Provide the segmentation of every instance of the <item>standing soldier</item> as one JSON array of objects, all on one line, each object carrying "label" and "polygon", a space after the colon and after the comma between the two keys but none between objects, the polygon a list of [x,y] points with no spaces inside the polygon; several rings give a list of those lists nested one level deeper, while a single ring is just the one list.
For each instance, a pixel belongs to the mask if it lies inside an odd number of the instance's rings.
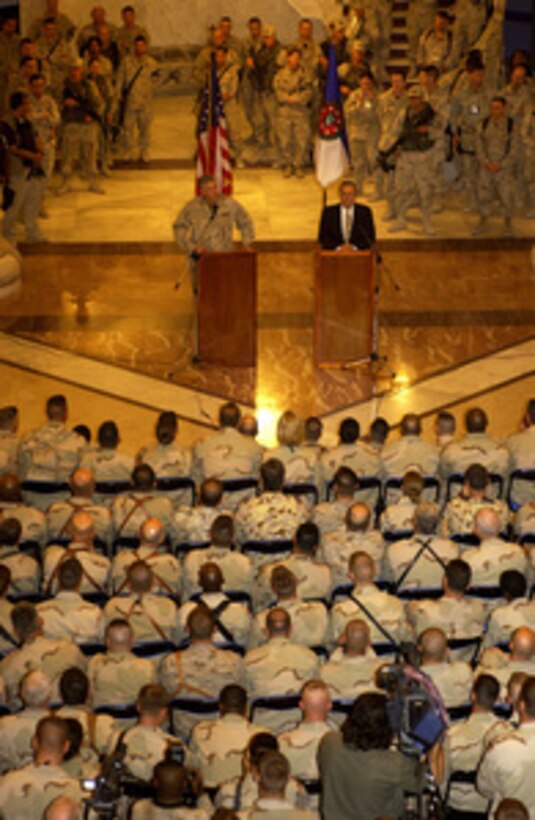
[{"label": "standing soldier", "polygon": [[[56,155],[57,134],[61,119],[58,107],[52,96],[45,92],[46,86],[46,81],[43,75],[36,73],[30,79],[30,108],[29,117],[38,135],[43,151],[43,159],[41,165],[44,172],[42,197],[44,197],[48,185],[54,171]],[[41,212],[44,212],[41,205]]]},{"label": "standing soldier", "polygon": [[455,53],[461,58],[473,47],[485,28],[489,14],[489,0],[456,0],[455,9],[455,22],[453,32]]},{"label": "standing soldier", "polygon": [[418,66],[436,66],[439,70],[442,73],[455,67],[455,56],[453,50],[453,39],[452,34],[449,28],[449,16],[446,12],[438,11],[435,16],[433,25],[422,33],[418,43],[417,62]]},{"label": "standing soldier", "polygon": [[392,0],[364,0],[365,13],[365,30],[367,35],[368,43],[372,56],[373,72],[378,82],[384,80],[387,76],[386,72],[391,48],[393,5]]},{"label": "standing soldier", "polygon": [[0,116],[8,107],[8,100],[7,98],[9,81],[12,73],[16,71],[19,63],[19,54],[20,38],[17,32],[17,18],[9,15],[4,20],[1,27],[0,38]]},{"label": "standing soldier", "polygon": [[490,115],[483,120],[478,129],[476,144],[476,155],[479,166],[478,182],[479,194],[479,208],[480,220],[473,233],[477,236],[486,230],[494,195],[498,195],[504,214],[504,233],[509,236],[513,233],[511,221],[515,199],[514,167],[516,159],[519,155],[518,134],[513,118],[509,116],[506,101],[503,97],[496,96],[491,100]]},{"label": "standing soldier", "polygon": [[[275,28],[270,25],[264,25],[262,32],[262,46],[254,55],[256,88],[254,122],[255,139],[261,150],[277,148],[276,133],[277,100],[274,91],[274,79],[276,74],[284,64],[285,52],[278,40]],[[278,166],[278,159],[273,165]]]},{"label": "standing soldier", "polygon": [[143,37],[147,45],[150,41],[150,37],[148,31],[137,23],[135,9],[130,5],[125,5],[121,11],[121,16],[124,24],[118,29],[116,38],[122,59],[127,55],[133,55],[135,51],[135,41],[139,36]]},{"label": "standing soldier", "polygon": [[396,211],[399,219],[388,231],[393,232],[406,229],[406,213],[417,193],[421,209],[424,231],[427,235],[434,235],[434,230],[431,224],[431,208],[433,192],[432,177],[433,166],[432,162],[434,146],[440,131],[438,119],[431,105],[424,100],[424,92],[420,85],[413,85],[408,92],[409,104],[406,113],[399,142],[400,157],[397,164],[395,181],[396,193]]},{"label": "standing soldier", "polygon": [[111,128],[114,115],[116,100],[111,76],[102,67],[105,57],[89,57],[87,76],[88,81],[94,85],[95,94],[98,99],[99,126],[97,156],[97,165],[102,176],[109,176],[112,163],[112,137]]},{"label": "standing soldier", "polygon": [[404,114],[408,104],[405,75],[400,71],[392,71],[391,76],[391,88],[379,96],[378,104],[378,112],[380,123],[379,152],[388,157],[388,162],[377,167],[375,178],[376,199],[387,198],[389,210],[385,218],[387,221],[395,218],[394,179],[395,159],[391,153],[399,134],[399,123]]},{"label": "standing soldier", "polygon": [[526,181],[528,188],[528,218],[535,218],[535,103],[526,113],[521,125],[521,136],[523,153],[525,160],[525,169]]},{"label": "standing soldier", "polygon": [[410,0],[407,18],[408,53],[410,68],[409,72],[412,77],[416,72],[418,48],[421,36],[431,27],[437,10],[437,0]]},{"label": "standing soldier", "polygon": [[331,44],[334,48],[337,66],[339,66],[349,60],[349,43],[346,34],[346,24],[343,18],[334,18],[328,23],[329,35],[320,45],[321,51],[319,59],[319,72],[322,85],[326,82]]},{"label": "standing soldier", "polygon": [[228,46],[219,46],[215,51],[215,57],[217,76],[227,122],[230,143],[236,164],[239,168],[245,166],[241,157],[243,147],[243,137],[246,125],[242,107],[238,98],[239,86],[239,67],[237,63],[230,61]]},{"label": "standing soldier", "polygon": [[450,120],[451,106],[448,91],[438,85],[439,71],[435,65],[425,67],[420,71],[419,80],[424,92],[424,100],[432,106],[437,118],[437,123],[440,127],[437,136],[433,153],[432,173],[434,192],[434,200],[433,213],[441,213],[444,208],[444,199],[446,191],[446,183],[444,171],[444,164],[447,159],[450,149],[450,139],[451,135]]},{"label": "standing soldier", "polygon": [[250,18],[247,25],[249,34],[243,42],[241,48],[241,56],[242,70],[240,94],[246,117],[251,126],[253,126],[254,99],[256,91],[254,76],[255,63],[254,58],[256,54],[262,46],[262,24],[260,18],[255,16]]},{"label": "standing soldier", "polygon": [[360,86],[360,82],[363,76],[370,73],[370,67],[366,59],[365,52],[365,47],[362,40],[355,40],[352,44],[350,52],[350,58],[349,62],[342,63],[338,68],[338,74],[340,82],[340,88],[343,98],[345,99]]},{"label": "standing soldier", "polygon": [[277,124],[277,136],[280,149],[280,159],[284,177],[290,177],[294,172],[297,178],[304,178],[304,167],[308,161],[310,149],[310,126],[309,105],[312,95],[312,85],[307,72],[301,65],[301,53],[297,46],[293,46],[288,50],[286,67],[281,69],[277,74],[274,80],[275,95],[278,103]]},{"label": "standing soldier", "polygon": [[[508,114],[512,118],[519,137],[521,134],[522,124],[535,99],[533,95],[533,88],[528,79],[527,72],[527,65],[519,64],[512,68],[509,82],[500,93],[507,102]],[[529,164],[526,160],[522,140],[519,140],[519,153],[516,159],[514,173],[515,173],[517,201],[523,202],[526,198],[526,175],[530,173]]]},{"label": "standing soldier", "polygon": [[80,56],[83,56],[91,37],[99,36],[99,27],[106,24],[115,35],[116,30],[116,26],[111,26],[107,23],[106,16],[106,9],[102,5],[97,5],[92,8],[90,14],[92,23],[88,23],[79,30],[76,41]]},{"label": "standing soldier", "polygon": [[344,110],[348,133],[353,174],[358,190],[362,191],[366,178],[374,170],[375,166],[380,129],[380,125],[378,113],[378,101],[375,84],[371,74],[364,74],[361,79],[360,87],[353,91],[345,103]]},{"label": "standing soldier", "polygon": [[125,57],[119,69],[117,84],[118,105],[120,110],[119,116],[124,122],[127,161],[133,161],[135,152],[136,132],[137,128],[140,157],[140,162],[145,164],[149,161],[155,80],[158,76],[157,63],[148,53],[148,42],[145,36],[137,35],[134,42],[134,53]]},{"label": "standing soldier", "polygon": [[49,90],[56,102],[61,105],[65,79],[70,65],[75,57],[72,47],[58,32],[57,25],[53,18],[46,18],[43,24],[42,34],[36,42],[37,56],[42,60],[43,70],[47,73],[49,81]]},{"label": "standing soldier", "polygon": [[59,37],[68,41],[72,39],[76,30],[75,24],[64,14],[59,12],[59,0],[46,0],[44,14],[37,18],[31,25],[29,31],[30,38],[36,41],[43,35],[44,29],[45,21],[50,18],[54,21],[57,31]]},{"label": "standing soldier", "polygon": [[467,85],[454,92],[452,97],[451,120],[453,135],[453,140],[459,154],[460,164],[460,175],[463,187],[463,198],[467,203],[466,212],[474,212],[477,208],[477,174],[476,137],[478,126],[489,113],[490,99],[490,92],[484,87],[485,71],[483,64],[474,64],[467,68],[468,80]]}]

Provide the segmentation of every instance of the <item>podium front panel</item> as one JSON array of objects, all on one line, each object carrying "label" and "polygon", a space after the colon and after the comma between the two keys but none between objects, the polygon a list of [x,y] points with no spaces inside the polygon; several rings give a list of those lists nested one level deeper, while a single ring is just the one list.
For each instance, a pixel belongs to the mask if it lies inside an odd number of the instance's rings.
[{"label": "podium front panel", "polygon": [[256,362],[256,303],[257,255],[253,252],[244,252],[214,253],[206,254],[201,257],[199,283],[199,355],[203,362],[228,366],[254,367]]},{"label": "podium front panel", "polygon": [[334,365],[365,359],[371,355],[373,342],[373,318],[374,272],[373,256],[371,252],[343,252],[321,252],[317,254],[316,265],[315,300],[316,304],[315,321],[315,360],[317,365],[326,364]]}]

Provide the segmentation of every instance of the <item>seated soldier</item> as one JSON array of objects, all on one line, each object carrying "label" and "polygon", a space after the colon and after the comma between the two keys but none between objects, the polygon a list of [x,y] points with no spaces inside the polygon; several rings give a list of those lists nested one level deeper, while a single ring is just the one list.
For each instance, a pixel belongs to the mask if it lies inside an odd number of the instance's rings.
[{"label": "seated soldier", "polygon": [[482,508],[476,513],[474,523],[474,532],[480,541],[480,546],[463,551],[463,558],[470,566],[472,573],[472,585],[498,586],[501,573],[507,569],[513,569],[526,576],[528,567],[525,554],[521,547],[513,543],[507,542],[499,537],[501,522],[496,512],[490,508]]},{"label": "seated soldier", "polygon": [[0,676],[5,683],[7,702],[12,711],[20,706],[19,693],[20,682],[27,672],[34,669],[41,669],[50,681],[53,689],[53,698],[57,697],[59,680],[64,670],[72,666],[85,669],[87,665],[86,660],[74,644],[61,640],[51,640],[43,636],[42,624],[36,609],[31,603],[21,603],[14,607],[12,614],[13,630],[21,648],[15,649],[0,662]]},{"label": "seated soldier", "polygon": [[3,656],[17,646],[17,642],[14,636],[11,615],[13,609],[13,605],[7,598],[11,583],[11,571],[7,566],[0,564],[0,652]]},{"label": "seated soldier", "polygon": [[43,580],[43,589],[48,595],[57,593],[58,587],[58,575],[62,563],[70,558],[76,558],[82,566],[83,577],[80,589],[81,594],[96,593],[107,594],[110,569],[110,562],[108,558],[96,552],[94,541],[95,535],[95,530],[92,518],[86,511],[75,512],[69,526],[69,532],[71,540],[67,547],[51,546],[45,550],[43,562],[44,575]]},{"label": "seated soldier", "polygon": [[111,546],[111,514],[108,508],[97,503],[94,498],[95,486],[94,477],[90,470],[80,468],[74,471],[70,479],[71,497],[66,500],[53,503],[48,509],[46,514],[48,538],[49,543],[56,540],[62,541],[68,538],[70,534],[69,529],[73,516],[79,511],[84,511],[91,516],[95,529],[95,536],[107,547]]},{"label": "seated soldier", "polygon": [[117,723],[111,716],[104,714],[95,715],[88,704],[91,698],[89,679],[86,673],[74,666],[65,670],[60,678],[59,689],[63,706],[56,710],[55,714],[66,719],[71,718],[77,720],[82,729],[82,746],[92,749],[100,757],[108,753],[111,740],[117,731]]},{"label": "seated soldier", "polygon": [[417,507],[421,500],[424,487],[424,480],[421,474],[415,471],[408,471],[403,477],[401,488],[401,495],[396,502],[388,505],[381,516],[380,528],[382,532],[412,532],[414,524],[414,515]]},{"label": "seated soldier", "polygon": [[183,598],[186,599],[200,591],[199,580],[199,572],[202,565],[208,562],[215,563],[219,566],[225,579],[224,590],[239,590],[247,593],[251,593],[253,582],[253,566],[251,561],[248,557],[237,552],[233,551],[234,535],[234,525],[231,517],[227,515],[220,515],[213,522],[210,532],[210,547],[203,549],[193,550],[186,555],[183,566]]},{"label": "seated soldier", "polygon": [[[211,805],[205,795],[201,795],[197,808],[189,808],[189,792],[191,788],[191,775],[182,764],[171,760],[164,760],[156,765],[153,772],[153,783],[155,794],[153,799],[144,799],[137,801],[132,805],[130,820],[145,820],[162,816],[166,818],[180,820],[208,820],[212,817],[211,810]],[[195,792],[200,791],[200,784],[194,781],[193,786]]]},{"label": "seated soldier", "polygon": [[[245,668],[248,694],[251,699],[270,697],[284,697],[292,695],[298,695],[304,682],[312,678],[318,678],[319,664],[317,656],[308,648],[295,643],[292,639],[292,624],[290,614],[283,608],[275,607],[267,615],[266,628],[268,639],[265,645],[249,650],[245,657]],[[269,707],[255,709],[253,720],[277,733],[293,726],[299,719],[299,709],[286,709],[282,711],[270,710]]]},{"label": "seated soldier", "polygon": [[376,656],[371,646],[369,625],[364,621],[356,618],[347,623],[344,631],[338,640],[339,645],[332,654],[328,662],[320,667],[320,677],[328,685],[332,700],[343,699],[353,699],[363,692],[377,689],[375,682],[377,670],[384,661]]},{"label": "seated soldier", "polygon": [[11,473],[6,473],[0,476],[0,513],[4,519],[13,518],[18,520],[22,528],[21,537],[21,542],[33,542],[42,547],[46,544],[46,519],[44,513],[39,510],[24,504],[22,497],[21,485],[17,476]]},{"label": "seated soldier", "polygon": [[[271,586],[276,607],[286,610],[290,616],[292,625],[292,640],[301,645],[313,648],[326,645],[328,638],[328,612],[325,604],[318,601],[302,601],[297,594],[297,579],[285,566],[276,566],[271,573]],[[268,639],[266,624],[268,615],[272,610],[272,606],[262,610],[255,615],[249,640],[249,647],[264,645]]]},{"label": "seated soldier", "polygon": [[[80,466],[91,471],[97,484],[112,482],[129,482],[134,465],[133,457],[118,450],[120,442],[120,436],[117,424],[113,421],[105,421],[100,426],[98,432],[98,447],[89,451],[83,456]],[[95,499],[98,504],[111,505],[113,497],[108,494],[96,492]]]},{"label": "seated soldier", "polygon": [[232,515],[229,511],[223,508],[222,502],[223,496],[223,485],[218,479],[207,479],[201,484],[197,506],[193,507],[188,506],[176,508],[170,529],[171,544],[176,547],[183,544],[204,544],[210,542],[210,531],[213,523],[219,515]]},{"label": "seated soldier", "polygon": [[149,518],[156,518],[161,521],[167,532],[170,525],[173,511],[171,502],[166,498],[160,496],[156,490],[156,478],[153,470],[149,465],[139,464],[134,469],[131,476],[133,490],[117,496],[112,506],[113,531],[115,540],[124,538],[133,539],[137,538],[141,526]]},{"label": "seated soldier", "polygon": [[104,607],[104,616],[107,625],[117,619],[124,619],[129,623],[133,631],[135,644],[151,641],[166,641],[177,642],[177,626],[178,610],[175,602],[166,596],[159,595],[154,592],[154,575],[150,566],[143,561],[137,560],[128,567],[126,589],[128,594],[111,598]]},{"label": "seated soldier", "polygon": [[401,478],[409,471],[415,471],[424,476],[434,476],[438,470],[439,452],[437,446],[421,439],[421,422],[419,416],[413,413],[408,413],[402,419],[400,427],[401,437],[397,440],[385,445],[381,453],[383,474],[387,477]]},{"label": "seated soldier", "polygon": [[37,605],[37,610],[43,624],[43,632],[47,638],[70,641],[77,644],[102,641],[104,633],[104,621],[101,609],[96,605],[84,600],[79,592],[83,579],[83,569],[81,563],[74,557],[61,562],[58,572],[58,590],[54,598],[45,601]]},{"label": "seated soldier", "polygon": [[97,654],[91,658],[88,668],[88,676],[91,688],[93,708],[105,705],[116,704],[134,703],[142,686],[156,682],[156,666],[151,660],[136,657],[132,652],[133,640],[133,630],[127,620],[117,619],[107,625],[105,633],[106,652]]},{"label": "seated soldier", "polygon": [[[509,437],[506,441],[511,460],[510,467],[511,471],[516,470],[532,470],[535,463],[535,397],[528,401],[526,410],[520,430]],[[513,483],[511,490],[512,502],[516,506],[535,504],[535,487],[533,482],[518,481]]]},{"label": "seated soldier", "polygon": [[[278,446],[273,449],[268,449],[263,456],[263,461],[267,461],[272,458],[278,460],[284,465],[286,483],[291,484],[307,483],[315,485],[319,494],[323,496],[323,483],[320,465],[317,452],[304,444],[304,426],[302,420],[292,411],[286,411],[278,418],[277,431]],[[311,497],[305,496],[309,501]]]},{"label": "seated soldier", "polygon": [[358,480],[353,470],[346,466],[340,466],[336,471],[332,480],[332,492],[334,500],[320,502],[314,509],[312,514],[313,520],[320,529],[322,536],[331,531],[343,527],[348,508],[357,501],[356,494],[358,487]]},{"label": "seated soldier", "polygon": [[474,462],[476,453],[477,462],[484,467],[490,473],[496,473],[506,477],[508,472],[510,457],[507,447],[488,436],[486,431],[488,426],[488,419],[484,410],[480,408],[470,408],[465,416],[466,435],[459,440],[451,442],[442,450],[440,460],[440,472],[445,480],[455,474],[463,474]]},{"label": "seated soldier", "polygon": [[332,574],[330,566],[326,563],[316,559],[320,541],[320,533],[317,525],[309,521],[299,526],[295,535],[293,547],[291,555],[284,559],[271,563],[265,564],[261,567],[255,580],[253,595],[256,609],[269,604],[273,598],[271,587],[271,576],[274,569],[281,566],[289,570],[297,580],[296,592],[299,598],[304,601],[318,599],[328,600],[332,589]]},{"label": "seated soldier", "polygon": [[[18,434],[19,430],[19,412],[18,407],[12,405],[0,407],[0,475],[9,474],[13,476],[17,476],[19,465],[19,452],[20,442]],[[3,485],[0,480],[0,499],[3,500],[2,495]]]},{"label": "seated soldier", "polygon": [[[180,446],[176,440],[178,432],[178,420],[176,414],[171,411],[161,412],[157,421],[155,431],[157,442],[140,450],[135,461],[147,464],[154,470],[157,482],[172,483],[173,479],[187,477],[191,474],[192,462],[191,449]],[[189,491],[169,488],[164,489],[159,488],[158,492],[168,498],[174,506],[189,503]]]},{"label": "seated soldier", "polygon": [[292,803],[286,796],[287,787],[290,776],[290,766],[288,760],[278,751],[269,751],[261,757],[258,767],[258,798],[249,810],[242,813],[244,820],[253,820],[262,814],[267,812],[276,816],[290,816],[296,820],[313,820],[317,817],[317,813],[309,810],[295,808]]},{"label": "seated soldier", "polygon": [[[357,420],[353,418],[346,418],[341,422],[339,430],[339,443],[336,447],[329,449],[323,454],[321,458],[323,477],[326,484],[336,479],[337,471],[343,467],[351,470],[357,478],[365,476],[381,477],[381,461],[377,452],[371,445],[359,438],[360,434],[360,426]],[[374,502],[374,492],[368,492],[368,496],[359,495],[359,500],[370,503]]]},{"label": "seated soldier", "polygon": [[177,558],[168,552],[165,547],[165,529],[162,523],[156,518],[148,518],[142,525],[139,532],[139,546],[135,549],[121,550],[112,561],[112,586],[116,595],[124,594],[127,587],[127,572],[131,564],[137,561],[142,561],[150,567],[153,574],[155,592],[173,597],[179,597],[181,585],[181,572],[180,563]]},{"label": "seated soldier", "polygon": [[[159,678],[171,698],[216,699],[224,686],[231,683],[241,683],[243,679],[243,660],[235,653],[222,650],[215,647],[213,641],[216,626],[213,616],[206,607],[199,605],[190,613],[187,624],[190,641],[189,647],[169,655],[162,660],[159,669]],[[177,736],[187,738],[198,719],[198,715],[174,711],[174,730]]]},{"label": "seated soldier", "polygon": [[180,642],[187,640],[187,623],[190,614],[199,603],[208,608],[215,619],[216,629],[214,636],[214,643],[219,646],[237,645],[244,648],[247,644],[251,625],[251,616],[247,604],[233,601],[223,592],[224,582],[224,577],[219,565],[214,562],[207,562],[200,567],[199,575],[200,594],[195,596],[195,600],[189,600],[181,606],[178,616],[178,629]]},{"label": "seated soldier", "polygon": [[499,517],[500,523],[500,531],[506,531],[509,517],[508,507],[504,501],[499,499],[491,499],[488,495],[489,478],[487,469],[482,464],[472,464],[465,472],[461,492],[447,504],[443,514],[441,528],[444,536],[461,535],[472,535],[474,530],[475,517],[478,511],[483,508],[493,509]]},{"label": "seated soldier", "polygon": [[41,719],[37,725],[33,743],[33,761],[24,767],[7,773],[0,781],[0,803],[5,820],[18,820],[22,818],[35,818],[42,817],[47,805],[58,796],[70,797],[77,805],[81,805],[82,793],[78,781],[68,776],[63,767],[63,763],[69,749],[68,728],[66,721],[53,715]]},{"label": "seated soldier", "polygon": [[279,740],[280,752],[285,755],[290,765],[291,774],[300,780],[319,780],[319,773],[317,763],[317,748],[322,737],[328,732],[336,728],[334,724],[329,721],[329,715],[332,705],[328,685],[321,680],[310,680],[302,686],[300,708],[302,712],[302,720],[295,728],[280,735]]},{"label": "seated soldier", "polygon": [[376,587],[374,580],[376,571],[374,561],[366,552],[358,551],[352,554],[349,560],[348,576],[354,585],[349,597],[336,602],[331,611],[331,640],[336,645],[348,622],[356,618],[364,620],[369,625],[372,643],[391,644],[395,653],[395,646],[402,638],[405,626],[404,609],[401,601]]},{"label": "seated soldier", "polygon": [[497,679],[501,686],[500,699],[505,701],[508,683],[512,675],[520,671],[530,676],[535,676],[535,631],[527,627],[520,627],[512,633],[509,644],[510,653],[508,654],[496,648],[486,649],[482,654],[475,675],[482,672],[491,674]]},{"label": "seated soldier", "polygon": [[350,556],[357,551],[366,552],[374,561],[381,574],[384,551],[384,545],[382,536],[378,531],[371,529],[372,519],[370,508],[365,504],[358,502],[348,508],[344,527],[326,534],[322,542],[321,553],[324,560],[328,563],[332,570],[334,588],[347,582],[347,567]]},{"label": "seated soldier", "polygon": [[535,631],[535,601],[531,601],[526,597],[527,589],[527,584],[525,576],[516,570],[505,570],[500,576],[500,587],[505,604],[492,609],[484,639],[484,647],[490,647],[500,643],[507,643],[514,630],[522,626],[528,626]]},{"label": "seated soldier", "polygon": [[31,762],[33,756],[32,747],[32,740],[37,725],[40,720],[50,714],[50,705],[52,694],[52,688],[49,680],[42,670],[36,669],[25,674],[20,683],[20,697],[24,708],[15,714],[6,716],[0,719],[0,734],[2,741],[0,748],[0,773],[19,768]]},{"label": "seated soldier", "polygon": [[6,518],[0,522],[0,566],[6,568],[10,574],[9,594],[20,597],[38,593],[40,585],[41,573],[38,562],[29,555],[20,551],[20,542],[22,531],[20,522],[14,518]]},{"label": "seated soldier", "polygon": [[432,680],[441,696],[446,708],[457,707],[468,703],[472,684],[472,672],[469,664],[463,661],[449,660],[446,634],[439,628],[428,628],[418,637],[418,648],[420,655],[420,667]]}]

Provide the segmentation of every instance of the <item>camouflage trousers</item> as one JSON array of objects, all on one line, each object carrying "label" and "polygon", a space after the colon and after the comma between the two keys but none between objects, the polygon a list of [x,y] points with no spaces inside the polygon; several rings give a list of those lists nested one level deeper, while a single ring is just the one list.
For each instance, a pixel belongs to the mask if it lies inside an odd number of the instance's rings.
[{"label": "camouflage trousers", "polygon": [[302,168],[309,162],[310,142],[310,116],[307,108],[287,106],[281,106],[278,110],[276,131],[280,154],[280,161],[283,166],[291,166],[295,168]]},{"label": "camouflage trousers", "polygon": [[528,191],[528,206],[531,214],[535,216],[535,151],[526,151],[525,154],[524,173]]},{"label": "camouflage trousers", "polygon": [[5,213],[3,225],[3,235],[11,244],[15,243],[15,231],[18,220],[22,217],[24,221],[26,239],[33,242],[39,236],[38,217],[43,195],[45,178],[28,177],[29,170],[25,170],[20,174],[12,175],[10,179],[10,186],[14,193],[14,198],[10,208]]},{"label": "camouflage trousers", "polygon": [[255,94],[253,119],[254,125],[254,133],[257,143],[262,147],[272,146],[276,144],[276,135],[277,103],[275,96],[272,92],[265,92]]},{"label": "camouflage trousers", "polygon": [[377,139],[362,139],[352,138],[350,134],[349,143],[351,160],[353,168],[353,177],[357,185],[358,190],[361,191],[365,181],[369,174],[371,174],[375,167],[377,154]]},{"label": "camouflage trousers", "polygon": [[515,180],[512,172],[503,170],[496,173],[492,173],[485,168],[480,168],[478,179],[478,188],[479,210],[481,217],[485,218],[489,216],[491,211],[493,200],[497,197],[503,209],[504,217],[509,220],[512,216],[515,198]]},{"label": "camouflage trousers", "polygon": [[408,53],[411,69],[416,68],[416,63],[419,40],[424,31],[432,25],[435,13],[433,7],[420,8],[415,10],[410,2],[407,18]]},{"label": "camouflage trousers", "polygon": [[477,209],[478,195],[478,163],[474,152],[472,153],[462,153],[458,155],[459,169],[459,173],[464,197],[467,207],[473,210]]},{"label": "camouflage trousers", "polygon": [[395,175],[396,207],[398,216],[403,219],[416,193],[424,218],[429,217],[433,194],[433,179],[432,150],[419,152],[414,151],[402,152],[397,164]]},{"label": "camouflage trousers", "polygon": [[62,137],[62,156],[61,171],[64,178],[69,179],[72,175],[74,162],[78,160],[82,169],[90,178],[96,175],[96,162],[98,142],[98,124],[93,123],[69,123],[65,125]]},{"label": "camouflage trousers", "polygon": [[136,142],[138,143],[140,156],[145,160],[149,159],[149,154],[151,139],[151,129],[153,117],[152,105],[148,104],[142,108],[132,109],[128,106],[125,113],[124,125],[126,149],[127,159],[134,159],[134,154],[136,150]]}]

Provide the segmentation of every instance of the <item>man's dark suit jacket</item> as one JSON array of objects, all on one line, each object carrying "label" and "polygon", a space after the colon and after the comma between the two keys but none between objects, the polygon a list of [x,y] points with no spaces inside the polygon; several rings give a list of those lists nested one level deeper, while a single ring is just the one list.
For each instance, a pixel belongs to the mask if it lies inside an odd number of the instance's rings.
[{"label": "man's dark suit jacket", "polygon": [[[355,245],[360,250],[367,250],[374,246],[376,238],[373,214],[370,208],[359,204],[355,204],[352,229],[349,244]],[[340,222],[340,204],[324,207],[322,214],[318,240],[324,250],[334,250],[344,243]]]}]

